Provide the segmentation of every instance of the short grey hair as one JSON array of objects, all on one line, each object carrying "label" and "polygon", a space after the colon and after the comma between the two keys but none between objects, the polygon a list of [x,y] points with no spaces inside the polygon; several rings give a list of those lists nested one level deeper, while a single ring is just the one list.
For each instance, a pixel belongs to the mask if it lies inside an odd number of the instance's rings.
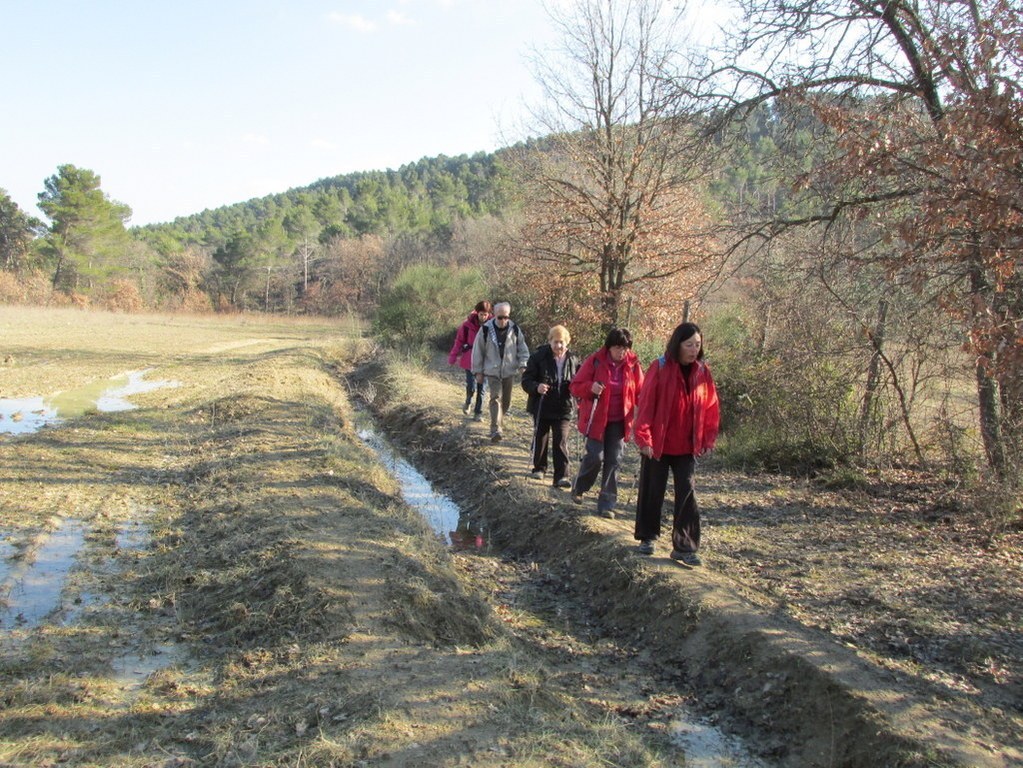
[{"label": "short grey hair", "polygon": [[498,313],[500,307],[506,307],[510,316],[511,312],[511,305],[509,302],[504,301],[494,304],[493,310],[495,317]]}]

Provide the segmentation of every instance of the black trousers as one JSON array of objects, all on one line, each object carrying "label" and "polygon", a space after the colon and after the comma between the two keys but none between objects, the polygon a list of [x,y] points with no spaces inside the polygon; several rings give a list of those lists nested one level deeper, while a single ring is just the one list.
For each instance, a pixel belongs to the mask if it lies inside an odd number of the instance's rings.
[{"label": "black trousers", "polygon": [[548,464],[548,447],[550,446],[553,457],[553,482],[555,483],[566,476],[569,462],[568,445],[571,425],[569,419],[557,419],[539,418],[534,420],[534,433],[532,463],[534,471],[546,472]]},{"label": "black trousers", "polygon": [[668,475],[670,470],[674,483],[674,510],[672,532],[672,547],[679,552],[697,552],[700,540],[700,517],[694,491],[695,456],[691,455],[662,455],[660,459],[642,457],[638,485],[637,511],[634,537],[638,540],[652,540],[657,538],[661,531],[661,512],[666,490]]}]

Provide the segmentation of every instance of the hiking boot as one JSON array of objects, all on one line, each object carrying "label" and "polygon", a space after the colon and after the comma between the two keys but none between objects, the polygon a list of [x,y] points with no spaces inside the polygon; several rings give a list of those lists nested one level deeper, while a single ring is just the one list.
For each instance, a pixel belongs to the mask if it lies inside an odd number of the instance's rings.
[{"label": "hiking boot", "polygon": [[539,470],[534,470],[529,474],[532,479],[542,480],[544,476],[544,472]]},{"label": "hiking boot", "polygon": [[467,415],[470,413],[472,400],[471,399],[466,401],[464,405],[462,410],[463,414]]},{"label": "hiking boot", "polygon": [[679,562],[690,567],[697,567],[702,565],[702,561],[698,555],[694,552],[683,552],[673,549],[669,555],[672,560]]},{"label": "hiking boot", "polygon": [[637,548],[638,554],[650,556],[654,553],[654,546],[652,540],[646,539],[641,541]]},{"label": "hiking boot", "polygon": [[572,481],[567,478],[561,478],[554,483],[555,487],[560,488],[572,488]]}]

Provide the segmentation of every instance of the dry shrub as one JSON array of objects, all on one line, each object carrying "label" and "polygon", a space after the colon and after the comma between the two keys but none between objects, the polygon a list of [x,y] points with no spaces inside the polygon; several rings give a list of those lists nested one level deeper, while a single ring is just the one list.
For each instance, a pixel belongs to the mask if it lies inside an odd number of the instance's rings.
[{"label": "dry shrub", "polygon": [[18,272],[0,271],[0,303],[37,305],[58,304],[64,303],[64,295],[53,291],[51,279],[39,269],[26,272]]},{"label": "dry shrub", "polygon": [[173,294],[164,301],[162,308],[168,311],[190,314],[205,314],[214,310],[210,296],[203,291],[196,288],[187,288],[181,292]]},{"label": "dry shrub", "polygon": [[112,282],[105,296],[104,305],[106,309],[113,312],[136,313],[145,310],[145,304],[136,284],[126,279],[117,279]]}]

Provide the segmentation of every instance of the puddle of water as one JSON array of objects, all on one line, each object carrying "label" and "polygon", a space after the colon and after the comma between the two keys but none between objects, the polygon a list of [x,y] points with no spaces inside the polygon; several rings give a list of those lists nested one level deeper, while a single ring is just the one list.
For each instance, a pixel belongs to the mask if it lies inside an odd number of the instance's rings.
[{"label": "puddle of water", "polygon": [[0,612],[0,622],[10,627],[34,627],[45,617],[61,606],[60,597],[66,577],[75,562],[75,556],[84,543],[85,527],[81,521],[66,520],[42,543],[31,562],[21,562],[1,588],[7,590],[6,605]]},{"label": "puddle of water", "polygon": [[112,659],[111,664],[113,672],[112,678],[120,685],[126,688],[139,688],[149,676],[170,666],[182,660],[183,656],[182,648],[174,643],[159,643],[147,652],[130,652]]},{"label": "puddle of water", "polygon": [[149,529],[143,522],[137,519],[131,519],[123,522],[116,533],[116,546],[118,550],[127,551],[140,551],[144,549],[148,543],[149,539]]},{"label": "puddle of water", "polygon": [[671,723],[671,742],[684,751],[686,768],[766,768],[767,764],[751,755],[739,739],[726,735],[716,728],[690,719],[680,719]]},{"label": "puddle of water", "polygon": [[16,550],[11,542],[9,533],[0,533],[0,584],[4,583],[7,577],[9,570],[7,563],[8,559],[12,557]]},{"label": "puddle of water", "polygon": [[358,431],[359,438],[376,452],[383,464],[399,482],[404,500],[420,513],[438,535],[454,548],[461,550],[484,547],[483,529],[461,512],[455,503],[447,497],[434,491],[427,479],[410,464],[398,456],[378,433],[367,427]]},{"label": "puddle of water", "polygon": [[0,399],[0,433],[19,434],[32,433],[49,424],[80,416],[92,411],[113,412],[128,410],[136,407],[126,398],[161,388],[181,386],[179,382],[167,380],[145,381],[144,377],[154,369],[144,369],[129,372],[105,381],[94,382],[77,389],[58,393],[48,397],[39,397]]}]

